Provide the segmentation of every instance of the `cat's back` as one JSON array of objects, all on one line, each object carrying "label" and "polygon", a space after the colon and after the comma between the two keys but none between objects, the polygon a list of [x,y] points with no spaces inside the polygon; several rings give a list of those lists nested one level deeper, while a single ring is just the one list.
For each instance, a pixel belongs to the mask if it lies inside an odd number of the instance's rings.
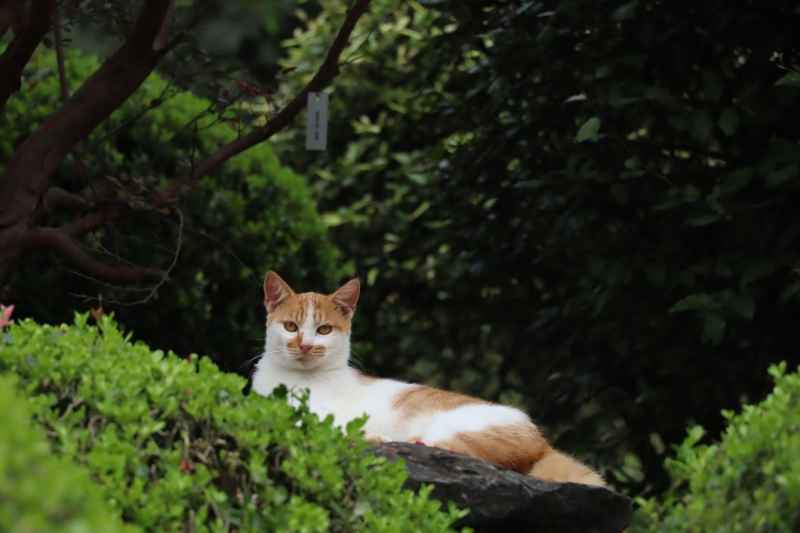
[{"label": "cat's back", "polygon": [[393,440],[407,440],[409,432],[408,422],[402,415],[402,411],[397,409],[397,401],[410,391],[420,387],[417,385],[393,379],[379,378],[356,372],[356,378],[361,392],[359,405],[354,406],[369,415],[369,419],[365,428],[368,433],[380,435]]}]

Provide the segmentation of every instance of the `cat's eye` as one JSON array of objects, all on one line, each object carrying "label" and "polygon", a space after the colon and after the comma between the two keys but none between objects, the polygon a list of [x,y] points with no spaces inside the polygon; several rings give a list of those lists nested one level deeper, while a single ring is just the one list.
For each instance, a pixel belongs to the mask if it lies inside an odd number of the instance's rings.
[{"label": "cat's eye", "polygon": [[283,323],[283,325],[286,331],[292,332],[296,332],[298,328],[297,324],[293,322],[288,321]]},{"label": "cat's eye", "polygon": [[318,328],[317,329],[317,333],[322,335],[326,335],[332,332],[332,325],[323,325]]}]

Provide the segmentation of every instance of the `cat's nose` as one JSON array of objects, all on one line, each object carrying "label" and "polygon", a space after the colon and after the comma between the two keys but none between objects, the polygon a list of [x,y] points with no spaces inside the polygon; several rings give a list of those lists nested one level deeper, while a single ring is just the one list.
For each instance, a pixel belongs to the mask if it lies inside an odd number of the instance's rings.
[{"label": "cat's nose", "polygon": [[303,353],[307,353],[312,349],[313,345],[309,344],[301,344],[300,343],[299,348]]}]

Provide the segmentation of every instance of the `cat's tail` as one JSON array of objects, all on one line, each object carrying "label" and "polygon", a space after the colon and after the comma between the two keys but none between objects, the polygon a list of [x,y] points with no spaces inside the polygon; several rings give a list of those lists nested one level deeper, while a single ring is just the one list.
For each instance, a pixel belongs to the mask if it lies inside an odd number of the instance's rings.
[{"label": "cat's tail", "polygon": [[570,482],[602,487],[606,487],[606,483],[600,475],[589,467],[569,455],[548,446],[548,448],[542,456],[533,465],[528,475],[545,480],[564,482]]}]

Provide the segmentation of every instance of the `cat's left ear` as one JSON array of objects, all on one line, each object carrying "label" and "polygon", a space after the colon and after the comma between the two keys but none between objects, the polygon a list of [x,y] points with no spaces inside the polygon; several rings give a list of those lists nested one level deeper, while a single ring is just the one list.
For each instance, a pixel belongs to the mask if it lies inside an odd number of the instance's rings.
[{"label": "cat's left ear", "polygon": [[354,278],[346,283],[334,292],[331,296],[334,303],[343,311],[346,316],[352,316],[356,308],[360,293],[360,282],[358,278]]}]

